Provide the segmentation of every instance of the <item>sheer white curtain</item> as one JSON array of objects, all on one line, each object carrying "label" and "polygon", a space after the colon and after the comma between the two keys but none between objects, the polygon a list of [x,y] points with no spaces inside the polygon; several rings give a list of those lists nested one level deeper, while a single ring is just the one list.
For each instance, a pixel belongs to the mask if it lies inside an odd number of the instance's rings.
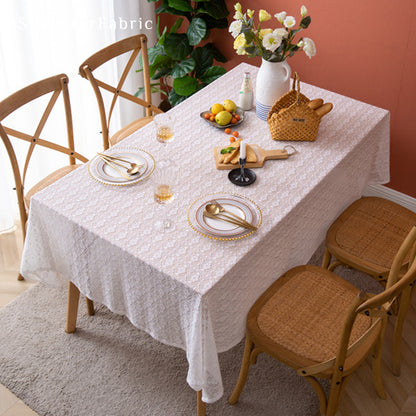
[{"label": "sheer white curtain", "polygon": [[[145,0],[67,0],[63,1],[49,0],[14,0],[0,2],[0,101],[21,88],[39,80],[61,73],[66,73],[69,77],[69,87],[72,109],[76,150],[90,159],[102,147],[101,130],[97,105],[89,82],[78,75],[78,67],[87,58],[100,49],[116,41],[142,32],[148,36],[150,45],[154,45],[156,22],[154,12],[154,3],[149,3]],[[2,142],[0,142],[0,232],[12,226],[14,219],[18,216],[17,199],[13,190],[14,184],[11,167]],[[26,189],[54,169],[62,164],[62,160],[58,161],[53,152],[44,152],[39,149],[28,174]],[[126,107],[113,118],[111,128],[114,130],[137,117],[138,108]],[[133,70],[128,79],[129,91],[134,93],[141,83],[140,76]],[[115,77],[120,63],[105,68],[106,76]],[[51,124],[51,133],[55,128],[64,139],[65,129],[60,125]],[[18,150],[24,158],[26,145]]]}]

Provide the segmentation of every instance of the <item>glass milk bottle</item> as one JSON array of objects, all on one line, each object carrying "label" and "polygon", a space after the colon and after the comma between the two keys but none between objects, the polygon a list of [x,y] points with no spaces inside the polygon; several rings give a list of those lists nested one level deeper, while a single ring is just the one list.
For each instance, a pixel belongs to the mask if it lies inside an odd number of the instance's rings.
[{"label": "glass milk bottle", "polygon": [[251,110],[253,105],[253,90],[251,82],[250,74],[249,72],[245,72],[243,81],[239,95],[239,107],[245,111]]}]

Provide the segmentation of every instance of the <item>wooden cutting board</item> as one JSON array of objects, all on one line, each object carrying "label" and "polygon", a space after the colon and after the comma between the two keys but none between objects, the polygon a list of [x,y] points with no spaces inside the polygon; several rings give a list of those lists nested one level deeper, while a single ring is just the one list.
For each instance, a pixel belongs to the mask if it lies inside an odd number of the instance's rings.
[{"label": "wooden cutting board", "polygon": [[[257,157],[257,161],[255,162],[246,163],[245,167],[250,168],[258,168],[263,167],[266,160],[277,159],[286,159],[289,157],[289,153],[284,149],[279,149],[265,150],[255,144],[248,144],[253,150]],[[219,162],[221,154],[221,150],[224,146],[220,147],[214,147],[214,156],[215,160],[216,168],[220,170],[224,170],[238,168],[240,164],[234,164],[230,163],[226,164]]]}]

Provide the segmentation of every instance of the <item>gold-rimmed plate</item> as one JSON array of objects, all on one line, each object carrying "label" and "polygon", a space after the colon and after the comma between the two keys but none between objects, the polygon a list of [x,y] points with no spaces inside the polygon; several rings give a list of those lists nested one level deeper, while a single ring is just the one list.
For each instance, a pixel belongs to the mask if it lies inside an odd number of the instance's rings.
[{"label": "gold-rimmed plate", "polygon": [[210,203],[216,201],[222,205],[225,209],[232,212],[253,225],[259,227],[262,221],[262,214],[260,209],[254,202],[247,198],[238,194],[220,193],[209,194],[199,198],[192,204],[188,210],[188,222],[193,230],[205,237],[217,240],[229,241],[244,238],[252,234],[255,230],[243,228],[221,220],[209,218],[204,216],[205,206]]},{"label": "gold-rimmed plate", "polygon": [[[128,162],[142,165],[138,173],[132,175],[128,175],[127,172],[128,164],[125,169],[118,165],[116,169],[106,163],[98,155],[90,161],[88,165],[88,170],[90,174],[94,179],[103,184],[116,186],[131,185],[144,180],[152,174],[155,164],[154,158],[147,152],[141,149],[125,148],[109,149],[106,154],[125,160]],[[129,179],[123,176],[120,171],[127,175]]]}]

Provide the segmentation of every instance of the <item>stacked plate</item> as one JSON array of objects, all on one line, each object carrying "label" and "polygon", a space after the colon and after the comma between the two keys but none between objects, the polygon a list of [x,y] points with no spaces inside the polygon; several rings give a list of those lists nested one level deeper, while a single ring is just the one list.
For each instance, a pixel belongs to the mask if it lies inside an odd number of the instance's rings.
[{"label": "stacked plate", "polygon": [[259,227],[262,221],[262,214],[258,206],[252,201],[245,197],[235,194],[218,193],[203,196],[194,202],[190,207],[188,211],[188,222],[194,231],[205,237],[217,240],[235,240],[247,237],[252,234],[255,230],[243,228],[219,219],[205,217],[204,213],[206,205],[216,201],[226,209],[255,226]]},{"label": "stacked plate", "polygon": [[[127,163],[117,161],[126,166],[125,169],[117,164],[115,168],[111,166],[98,156],[97,156],[90,161],[88,165],[88,169],[91,176],[96,180],[104,184],[117,186],[130,185],[140,182],[150,176],[154,169],[155,165],[154,158],[148,153],[140,149],[111,149],[105,153],[108,155],[119,158]],[[132,175],[126,174],[130,163],[142,165],[138,173]],[[122,172],[130,178],[128,179],[119,172]]]}]

